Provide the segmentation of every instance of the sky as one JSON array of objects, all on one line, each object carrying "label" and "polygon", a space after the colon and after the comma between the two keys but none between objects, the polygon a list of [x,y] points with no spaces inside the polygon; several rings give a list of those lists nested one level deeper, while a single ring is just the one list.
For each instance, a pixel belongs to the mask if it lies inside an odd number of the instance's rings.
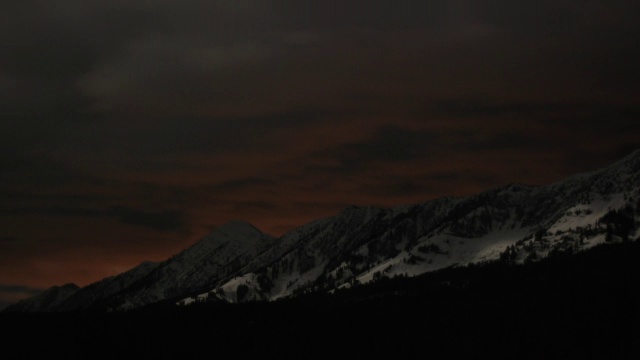
[{"label": "sky", "polygon": [[237,218],[276,236],[314,219],[329,216],[350,205],[392,206],[422,202],[445,196],[464,196],[513,182],[538,186],[605,166],[640,147],[640,2],[615,0],[362,1],[155,0],[27,0],[0,2],[0,307],[52,286],[73,282],[82,286],[129,269],[144,260],[160,261],[186,248],[218,226]]}]

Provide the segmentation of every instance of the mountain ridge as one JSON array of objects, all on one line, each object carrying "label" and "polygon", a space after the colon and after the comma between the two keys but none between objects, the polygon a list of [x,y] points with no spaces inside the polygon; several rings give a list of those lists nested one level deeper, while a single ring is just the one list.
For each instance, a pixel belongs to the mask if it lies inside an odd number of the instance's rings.
[{"label": "mountain ridge", "polygon": [[[471,196],[459,197],[443,197],[420,203],[386,208],[370,206],[348,206],[333,216],[304,224],[276,238],[264,233],[245,221],[232,221],[221,226],[189,248],[156,265],[120,274],[119,287],[99,282],[89,285],[47,311],[68,311],[92,308],[97,309],[123,310],[169,300],[182,304],[204,301],[242,302],[252,300],[273,300],[305,292],[326,291],[368,282],[378,277],[404,275],[413,276],[444,268],[488,261],[501,261],[514,264],[539,259],[556,252],[574,252],[608,242],[633,241],[640,222],[640,149],[609,166],[592,172],[578,174],[546,186],[534,186],[512,183]],[[73,302],[84,293],[89,295],[81,307]]]}]

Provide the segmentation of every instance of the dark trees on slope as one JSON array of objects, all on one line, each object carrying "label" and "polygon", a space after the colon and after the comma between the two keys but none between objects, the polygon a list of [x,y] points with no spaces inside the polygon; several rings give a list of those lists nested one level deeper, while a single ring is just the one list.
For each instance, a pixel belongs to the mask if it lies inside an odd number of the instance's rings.
[{"label": "dark trees on slope", "polygon": [[598,221],[606,224],[606,241],[612,241],[614,235],[620,237],[625,242],[630,241],[630,236],[636,228],[635,217],[635,210],[630,204],[625,207],[617,210],[611,210]]},{"label": "dark trees on slope", "polygon": [[246,298],[249,292],[249,287],[246,285],[242,284],[238,286],[236,290],[236,300],[239,304],[240,303],[246,300]]}]

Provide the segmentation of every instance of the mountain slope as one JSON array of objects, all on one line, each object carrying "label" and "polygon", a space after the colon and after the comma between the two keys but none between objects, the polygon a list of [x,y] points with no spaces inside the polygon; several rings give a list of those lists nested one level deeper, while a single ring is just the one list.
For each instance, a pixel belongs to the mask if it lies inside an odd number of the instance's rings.
[{"label": "mountain slope", "polygon": [[625,242],[637,239],[640,222],[640,150],[612,165],[596,172],[577,175],[549,186],[537,187],[512,184],[468,197],[438,199],[419,204],[391,208],[349,207],[332,217],[317,220],[299,227],[278,238],[270,237],[248,223],[237,221],[223,225],[194,245],[160,264],[146,265],[87,287],[57,306],[57,310],[100,309],[128,309],[168,300],[184,304],[200,301],[224,301],[271,300],[311,291],[331,291],[380,278],[401,275],[412,276],[450,267],[497,260],[510,264],[535,261],[550,254],[575,252],[608,242]]},{"label": "mountain slope", "polygon": [[142,278],[132,284],[125,290],[114,296],[109,302],[110,307],[123,309],[140,306],[175,297],[202,289],[221,281],[237,272],[252,258],[268,247],[274,239],[270,236],[265,234],[246,222],[234,221],[222,226],[194,245],[162,263]]},{"label": "mountain slope", "polygon": [[54,311],[71,296],[80,289],[77,285],[72,283],[61,286],[55,286],[48,289],[42,293],[33,297],[21,301],[4,309],[3,312],[49,312]]},{"label": "mountain slope", "polygon": [[70,296],[55,309],[59,311],[65,311],[85,309],[95,306],[103,300],[108,298],[124,290],[134,283],[147,275],[159,266],[159,263],[149,262],[144,262],[130,270],[116,276],[110,277],[91,284],[81,289]]},{"label": "mountain slope", "polygon": [[[276,241],[281,247],[275,255],[261,259],[266,264],[256,272],[243,275],[197,296],[186,298],[182,303],[204,300],[212,296],[232,301],[247,299],[273,299],[305,291],[329,291],[336,287],[350,286],[354,281],[367,282],[376,277],[405,274],[416,275],[447,267],[494,260],[516,263],[535,260],[556,252],[573,252],[592,247],[600,243],[635,239],[640,215],[640,150],[601,171],[578,175],[549,186],[535,187],[513,184],[466,198],[443,198],[417,205],[383,209],[368,207],[349,207],[334,217],[301,226]],[[238,300],[239,286],[243,297]]]}]

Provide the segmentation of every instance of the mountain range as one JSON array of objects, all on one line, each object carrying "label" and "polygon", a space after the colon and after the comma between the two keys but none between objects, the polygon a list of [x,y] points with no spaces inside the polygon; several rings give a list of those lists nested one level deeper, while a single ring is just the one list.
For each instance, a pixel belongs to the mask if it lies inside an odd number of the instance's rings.
[{"label": "mountain range", "polygon": [[273,237],[242,221],[233,221],[220,227],[189,248],[160,263],[145,262],[126,272],[80,288],[72,284],[56,287],[6,308],[4,312],[51,312],[93,310],[127,310],[163,302],[187,305],[196,302],[244,302],[256,300],[274,300],[312,292],[329,292],[386,277],[414,276],[446,268],[496,261],[514,264],[533,262],[557,253],[575,253],[601,244],[637,241],[640,222],[640,149],[612,165],[594,172],[576,175],[558,183],[540,187],[511,184],[468,197],[445,197],[418,204],[388,208],[351,206],[333,216],[305,224],[279,237]]}]

